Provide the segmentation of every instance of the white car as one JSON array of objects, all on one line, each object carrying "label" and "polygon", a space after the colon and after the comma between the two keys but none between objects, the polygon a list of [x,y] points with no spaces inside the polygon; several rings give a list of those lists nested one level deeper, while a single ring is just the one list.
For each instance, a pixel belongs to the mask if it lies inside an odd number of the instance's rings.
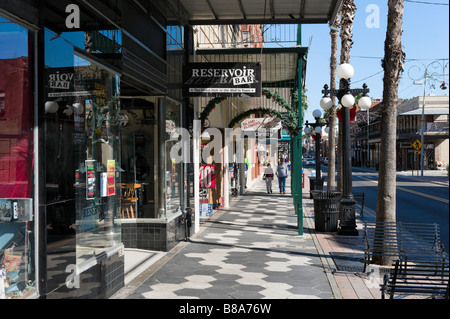
[{"label": "white car", "polygon": [[308,158],[304,159],[304,165],[307,166],[314,166],[315,164],[315,160],[312,158]]}]

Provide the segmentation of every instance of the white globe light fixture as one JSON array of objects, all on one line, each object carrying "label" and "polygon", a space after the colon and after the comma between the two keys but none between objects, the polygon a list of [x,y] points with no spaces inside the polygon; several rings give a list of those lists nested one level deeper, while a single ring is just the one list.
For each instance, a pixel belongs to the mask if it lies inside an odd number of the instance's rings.
[{"label": "white globe light fixture", "polygon": [[326,96],[321,99],[320,104],[321,108],[325,110],[326,111],[330,109],[333,105],[332,99],[330,97]]},{"label": "white globe light fixture", "polygon": [[84,110],[84,107],[82,103],[74,103],[72,106],[73,109],[76,114],[79,115],[83,114]]},{"label": "white globe light fixture", "polygon": [[311,133],[311,129],[308,127],[307,126],[304,130],[304,131],[306,135],[310,135]]},{"label": "white globe light fixture", "polygon": [[317,109],[313,111],[313,117],[316,118],[320,118],[322,116],[322,112],[319,110]]},{"label": "white globe light fixture", "polygon": [[351,94],[347,94],[343,96],[341,100],[341,103],[344,107],[349,108],[353,107],[355,103],[355,97]]},{"label": "white globe light fixture", "polygon": [[361,110],[366,110],[370,109],[371,105],[372,105],[372,101],[371,101],[370,97],[366,96],[364,96],[359,99],[358,104]]},{"label": "white globe light fixture", "polygon": [[315,133],[317,134],[321,134],[322,132],[322,127],[321,126],[317,126],[316,128],[315,126]]},{"label": "white globe light fixture", "polygon": [[58,111],[59,107],[58,103],[54,101],[49,101],[45,103],[45,112],[48,113],[54,114],[55,113]]},{"label": "white globe light fixture", "polygon": [[327,126],[325,129],[325,133],[328,134],[329,134],[330,128]]},{"label": "white globe light fixture", "polygon": [[336,71],[337,75],[340,79],[344,79],[348,80],[352,78],[354,75],[354,69],[350,64],[346,63],[344,63],[339,66]]}]

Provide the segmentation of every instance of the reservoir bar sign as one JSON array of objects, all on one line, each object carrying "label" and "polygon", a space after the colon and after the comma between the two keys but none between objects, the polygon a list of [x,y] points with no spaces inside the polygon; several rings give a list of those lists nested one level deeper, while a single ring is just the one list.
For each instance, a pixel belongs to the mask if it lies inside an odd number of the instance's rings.
[{"label": "reservoir bar sign", "polygon": [[190,63],[185,66],[183,74],[183,95],[186,97],[198,97],[202,96],[227,97],[236,96],[253,97],[257,97],[261,96],[261,65],[256,63]]}]

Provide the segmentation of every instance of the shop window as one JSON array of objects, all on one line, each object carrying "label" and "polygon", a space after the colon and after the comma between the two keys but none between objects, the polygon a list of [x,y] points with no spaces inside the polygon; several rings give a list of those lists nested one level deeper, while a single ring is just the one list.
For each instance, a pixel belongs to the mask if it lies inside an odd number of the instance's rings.
[{"label": "shop window", "polygon": [[121,215],[122,219],[149,218],[156,218],[157,196],[157,192],[155,180],[156,167],[158,159],[157,142],[157,137],[156,133],[157,129],[155,114],[155,103],[154,99],[142,97],[134,99],[122,99],[122,116],[124,120],[121,131],[121,150],[122,166],[123,170],[122,175],[122,198]]},{"label": "shop window", "polygon": [[120,80],[117,75],[78,50],[73,44],[46,30],[46,93],[45,114],[42,120],[45,124],[45,164],[46,180],[45,187],[47,212],[48,264],[49,289],[55,289],[65,284],[67,276],[66,267],[74,264],[81,269],[89,268],[90,263],[99,255],[121,243],[120,212],[121,188],[121,163],[119,153],[120,100],[119,95]]},{"label": "shop window", "polygon": [[29,297],[35,290],[35,263],[33,197],[34,192],[33,175],[34,156],[33,145],[34,106],[33,99],[33,47],[34,34],[23,27],[4,18],[0,17],[0,299],[15,299]]},{"label": "shop window", "polygon": [[[182,164],[175,159],[170,157],[171,149],[179,140],[173,133],[175,129],[180,127],[181,119],[181,108],[180,104],[168,99],[163,98],[165,103],[166,134],[161,137],[165,150],[165,158],[160,158],[158,138],[157,114],[156,105],[161,97],[143,97],[132,99],[124,99],[121,114],[126,115],[127,123],[121,130],[121,151],[123,167],[122,180],[122,191],[123,197],[121,214],[123,219],[169,219],[177,213],[182,203]],[[164,180],[160,182],[157,168],[160,160],[164,160]],[[159,203],[158,193],[161,187],[165,194],[164,203]],[[165,208],[164,215],[159,212],[161,207]]]},{"label": "shop window", "polygon": [[166,139],[165,143],[166,147],[165,154],[166,154],[165,177],[166,210],[166,214],[168,219],[176,213],[182,205],[182,164],[174,158],[170,156],[172,147],[179,142],[178,136],[172,134],[175,130],[175,129],[180,127],[181,121],[181,111],[180,104],[166,98]]}]

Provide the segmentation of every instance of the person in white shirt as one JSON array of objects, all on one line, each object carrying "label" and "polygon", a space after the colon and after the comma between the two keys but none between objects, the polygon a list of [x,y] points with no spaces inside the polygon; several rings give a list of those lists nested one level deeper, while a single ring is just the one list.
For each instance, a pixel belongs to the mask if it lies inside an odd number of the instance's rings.
[{"label": "person in white shirt", "polygon": [[286,163],[283,163],[283,162],[280,158],[279,163],[277,169],[276,175],[277,175],[279,182],[280,195],[281,194],[286,194],[286,189],[285,191],[286,185],[286,181],[288,174],[288,169]]},{"label": "person in white shirt", "polygon": [[274,172],[272,168],[271,167],[270,163],[267,163],[267,165],[264,171],[264,173],[263,177],[266,183],[266,185],[267,193],[272,193],[272,183],[274,176]]}]

